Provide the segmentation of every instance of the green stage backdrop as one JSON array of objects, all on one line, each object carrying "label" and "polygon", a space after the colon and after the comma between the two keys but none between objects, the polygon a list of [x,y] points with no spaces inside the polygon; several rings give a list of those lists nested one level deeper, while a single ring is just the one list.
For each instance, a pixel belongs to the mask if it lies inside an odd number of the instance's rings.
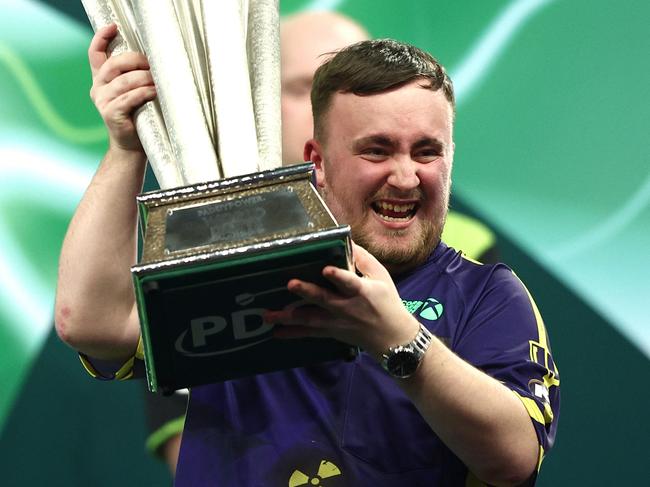
[{"label": "green stage backdrop", "polygon": [[[281,1],[283,14],[303,9],[337,9],[363,22],[376,37],[394,37],[428,49],[449,67],[458,95],[454,189],[467,211],[484,219],[498,234],[503,258],[526,280],[545,315],[563,382],[563,407],[557,446],[547,461],[539,485],[631,485],[644,483],[650,429],[642,418],[650,405],[647,383],[650,370],[650,319],[645,307],[650,294],[650,140],[647,135],[650,118],[650,4],[640,0],[521,0]],[[164,469],[144,454],[141,403],[137,386],[95,384],[84,377],[73,354],[51,335],[51,317],[58,254],[67,223],[105,148],[107,136],[87,94],[91,83],[85,55],[91,33],[79,2],[0,0],[0,392],[0,485],[162,485],[168,482]]]}]

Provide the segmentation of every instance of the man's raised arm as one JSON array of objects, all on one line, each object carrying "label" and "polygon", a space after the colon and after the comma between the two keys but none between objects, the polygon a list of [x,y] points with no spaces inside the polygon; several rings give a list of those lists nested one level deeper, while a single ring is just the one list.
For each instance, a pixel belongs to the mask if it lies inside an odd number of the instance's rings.
[{"label": "man's raised arm", "polygon": [[107,56],[108,45],[117,33],[116,25],[111,25],[97,31],[92,40],[88,51],[93,80],[90,95],[104,121],[109,133],[109,148],[81,201],[68,228],[60,256],[55,312],[56,329],[61,339],[74,348],[94,358],[118,361],[134,354],[139,335],[139,324],[129,266],[135,264],[137,248],[137,209],[135,197],[141,190],[146,162],[146,158],[136,132],[132,115],[135,109],[156,96],[146,56],[136,53],[126,53],[113,57]]}]

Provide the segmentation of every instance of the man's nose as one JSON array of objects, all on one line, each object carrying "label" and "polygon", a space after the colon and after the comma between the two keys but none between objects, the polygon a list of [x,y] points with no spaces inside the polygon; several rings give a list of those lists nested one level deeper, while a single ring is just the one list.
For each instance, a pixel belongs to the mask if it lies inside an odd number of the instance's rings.
[{"label": "man's nose", "polygon": [[418,187],[420,183],[418,175],[418,170],[417,163],[408,157],[401,157],[394,160],[392,165],[390,174],[387,181],[389,185],[401,190],[411,190]]}]

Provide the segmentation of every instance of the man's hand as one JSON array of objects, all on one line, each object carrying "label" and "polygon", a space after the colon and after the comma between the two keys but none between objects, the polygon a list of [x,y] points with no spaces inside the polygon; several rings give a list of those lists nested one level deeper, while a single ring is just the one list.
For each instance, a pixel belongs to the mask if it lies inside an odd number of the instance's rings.
[{"label": "man's hand", "polygon": [[356,266],[363,278],[352,272],[332,266],[323,268],[323,276],[334,285],[335,290],[330,290],[295,278],[288,282],[288,290],[298,295],[313,306],[289,307],[281,311],[269,311],[265,316],[265,321],[286,325],[276,327],[276,336],[285,338],[304,337],[331,337],[350,344],[357,345],[377,357],[389,347],[406,343],[413,339],[417,333],[419,325],[404,307],[388,271],[369,253],[361,247],[353,244],[353,252]]},{"label": "man's hand", "polygon": [[109,57],[107,51],[109,44],[117,34],[117,27],[114,23],[96,31],[89,47],[88,53],[93,82],[90,92],[90,96],[96,106],[108,129],[111,147],[128,151],[142,151],[142,147],[138,138],[133,118],[134,111],[145,103],[155,98],[156,92],[148,62],[144,54],[131,52]]}]

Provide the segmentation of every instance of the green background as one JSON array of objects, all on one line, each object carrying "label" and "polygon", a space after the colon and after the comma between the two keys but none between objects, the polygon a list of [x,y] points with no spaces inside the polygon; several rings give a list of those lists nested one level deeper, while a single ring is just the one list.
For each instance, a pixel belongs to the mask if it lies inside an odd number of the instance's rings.
[{"label": "green background", "polygon": [[[644,307],[650,297],[650,144],[647,132],[650,119],[650,4],[642,1],[579,0],[389,1],[281,1],[283,14],[306,8],[335,8],[359,20],[377,37],[394,37],[428,49],[450,69],[458,94],[454,180],[457,207],[483,218],[497,233],[503,259],[513,267],[531,289],[545,318],[562,378],[562,410],[557,445],[545,462],[538,485],[646,485],[649,427],[644,418],[650,404],[650,320]],[[91,34],[79,2],[0,1],[0,395],[0,484],[5,485],[169,485],[164,467],[145,454],[141,391],[135,384],[98,384],[86,378],[73,354],[51,334],[51,316],[58,254],[67,223],[107,144],[102,124],[87,95],[91,82],[85,54]]]}]

